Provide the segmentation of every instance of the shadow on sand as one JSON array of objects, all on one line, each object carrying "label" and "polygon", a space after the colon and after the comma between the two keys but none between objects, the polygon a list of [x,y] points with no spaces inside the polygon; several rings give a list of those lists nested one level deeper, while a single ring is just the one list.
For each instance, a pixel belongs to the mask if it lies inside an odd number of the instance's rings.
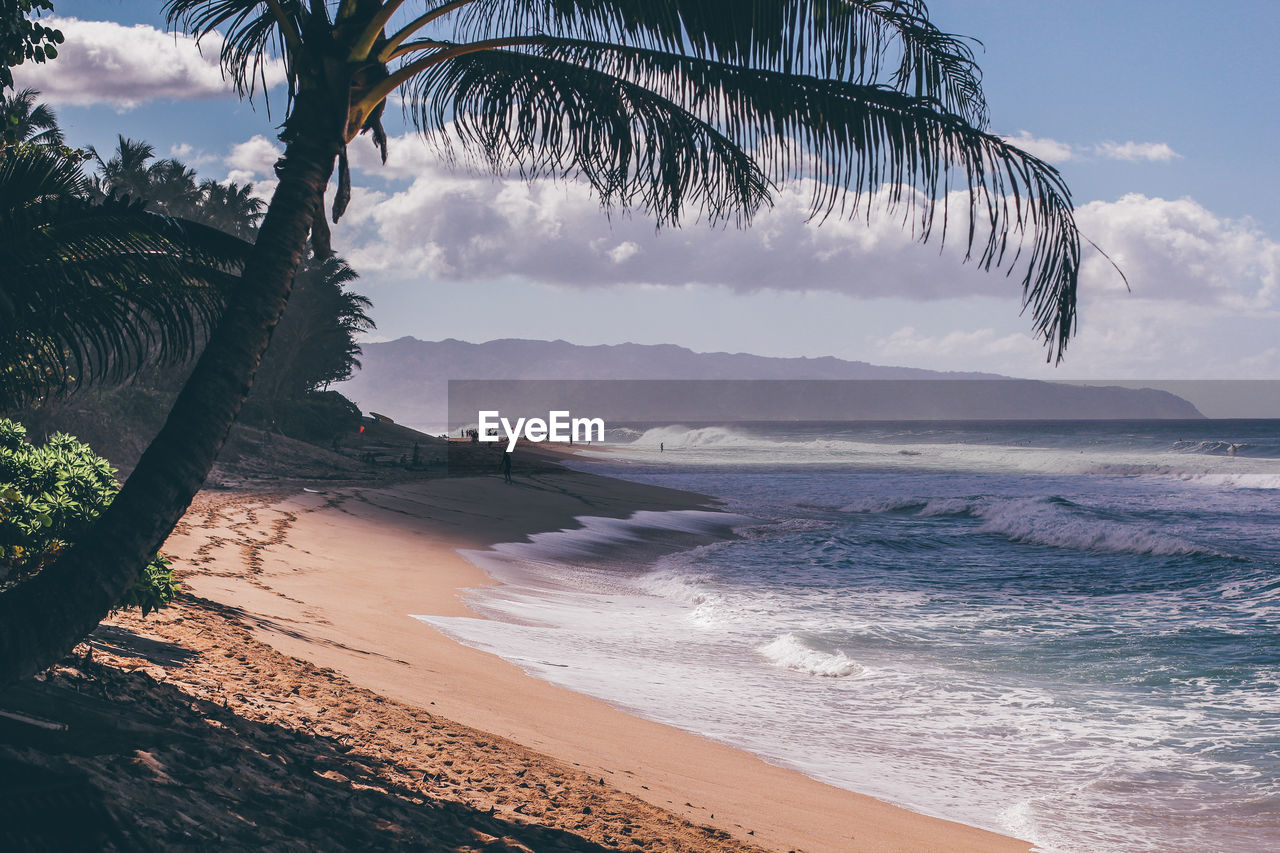
[{"label": "shadow on sand", "polygon": [[[249,719],[213,701],[198,699],[146,673],[100,665],[88,656],[70,659],[45,677],[0,694],[0,780],[0,848],[7,850],[264,850],[570,851],[584,853],[611,849],[564,830],[515,822],[456,800],[433,796],[429,789],[437,781],[417,767],[355,753],[338,738]],[[182,667],[194,653],[108,625],[95,634],[91,648],[124,652],[162,667]],[[407,776],[424,780],[417,789],[388,781]],[[39,722],[66,724],[59,731]]]}]

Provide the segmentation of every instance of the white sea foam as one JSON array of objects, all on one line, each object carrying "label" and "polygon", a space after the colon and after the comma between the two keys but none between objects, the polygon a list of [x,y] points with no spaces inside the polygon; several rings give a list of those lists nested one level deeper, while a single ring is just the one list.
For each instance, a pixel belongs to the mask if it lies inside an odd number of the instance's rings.
[{"label": "white sea foam", "polygon": [[862,674],[864,669],[841,651],[826,652],[811,647],[794,633],[788,633],[779,637],[772,642],[758,649],[763,656],[776,665],[793,671],[821,677],[840,678]]},{"label": "white sea foam", "polygon": [[704,628],[713,628],[731,619],[733,614],[726,612],[724,597],[718,592],[709,588],[696,573],[690,573],[685,563],[672,568],[662,568],[645,574],[636,580],[636,585],[641,592],[683,605],[688,608],[686,619],[689,623]]},{"label": "white sea foam", "polygon": [[1176,537],[1129,524],[1091,517],[1077,509],[1044,499],[1017,499],[989,502],[974,508],[972,513],[983,520],[982,530],[1003,535],[1014,541],[1056,547],[1124,553],[1164,555],[1212,554],[1214,551]]},{"label": "white sea foam", "polygon": [[[612,458],[636,458],[651,461],[658,447],[678,454],[673,460],[696,464],[809,464],[833,462],[912,470],[951,470],[1016,472],[1113,477],[1152,477],[1194,482],[1211,487],[1234,489],[1280,489],[1280,459],[1232,454],[1230,443],[1218,441],[1176,442],[1171,446],[1142,449],[1103,449],[1079,446],[1039,447],[1020,444],[944,443],[876,441],[843,436],[786,438],[725,426],[690,427],[676,425],[650,428],[633,440],[612,446]],[[1250,445],[1234,445],[1240,454],[1248,452]]]},{"label": "white sea foam", "polygon": [[1230,487],[1242,489],[1275,490],[1280,488],[1280,473],[1256,473],[1245,472],[1241,473],[1204,473],[1183,478],[1210,485]]},{"label": "white sea foam", "polygon": [[924,499],[911,498],[866,500],[844,506],[843,512],[865,513],[912,512],[922,517],[966,516],[982,520],[980,531],[1002,535],[1015,542],[1053,547],[1120,553],[1163,555],[1220,554],[1214,550],[1170,534],[1158,532],[1139,525],[1099,517],[1083,507],[1052,498],[999,498],[993,497]]},{"label": "white sea foam", "polygon": [[810,461],[819,458],[863,456],[876,457],[896,450],[875,443],[833,438],[785,440],[757,435],[730,427],[712,426],[691,428],[679,425],[650,428],[632,442],[621,445],[618,449],[624,452],[633,449],[644,451],[646,455],[660,448],[682,454],[682,460],[731,455],[734,460],[751,462]]},{"label": "white sea foam", "polygon": [[651,428],[638,437],[630,446],[649,449],[657,448],[661,445],[677,449],[713,446],[761,446],[778,442],[754,440],[729,428],[723,427],[714,427],[690,428],[678,425]]}]

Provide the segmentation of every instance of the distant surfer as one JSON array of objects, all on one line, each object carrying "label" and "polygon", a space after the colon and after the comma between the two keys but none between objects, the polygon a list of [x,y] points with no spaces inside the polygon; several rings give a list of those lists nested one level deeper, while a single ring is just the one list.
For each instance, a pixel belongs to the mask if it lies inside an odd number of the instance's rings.
[{"label": "distant surfer", "polygon": [[664,446],[665,448],[664,442],[660,442],[660,453],[665,451],[664,450]]}]

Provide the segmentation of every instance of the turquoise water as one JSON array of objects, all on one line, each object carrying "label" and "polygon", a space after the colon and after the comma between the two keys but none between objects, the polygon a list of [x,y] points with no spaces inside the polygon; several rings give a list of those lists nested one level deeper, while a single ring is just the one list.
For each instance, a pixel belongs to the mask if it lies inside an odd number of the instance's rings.
[{"label": "turquoise water", "polygon": [[473,600],[489,620],[430,620],[464,641],[499,653],[538,675],[643,714],[744,748],[824,780],[945,817],[1019,835],[1051,851],[1253,851],[1280,847],[1280,422],[1201,421],[1172,423],[752,424],[615,429],[613,450],[583,464],[591,471],[716,495],[731,513],[641,513],[627,521],[584,519],[584,527],[467,555],[504,583]]}]

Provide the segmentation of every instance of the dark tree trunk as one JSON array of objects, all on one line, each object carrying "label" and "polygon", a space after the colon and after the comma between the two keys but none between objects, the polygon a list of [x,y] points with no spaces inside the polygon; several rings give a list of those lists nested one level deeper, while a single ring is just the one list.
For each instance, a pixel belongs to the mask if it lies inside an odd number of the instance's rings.
[{"label": "dark tree trunk", "polygon": [[118,496],[86,536],[35,577],[0,596],[0,686],[31,675],[61,659],[107,615],[171,532],[206,478],[248,393],[255,372],[285,305],[341,144],[342,120],[328,120],[320,98],[302,96],[295,105],[286,152],[279,170],[280,180],[241,279],[223,317],[173,407],[162,430],[146,450]]}]

